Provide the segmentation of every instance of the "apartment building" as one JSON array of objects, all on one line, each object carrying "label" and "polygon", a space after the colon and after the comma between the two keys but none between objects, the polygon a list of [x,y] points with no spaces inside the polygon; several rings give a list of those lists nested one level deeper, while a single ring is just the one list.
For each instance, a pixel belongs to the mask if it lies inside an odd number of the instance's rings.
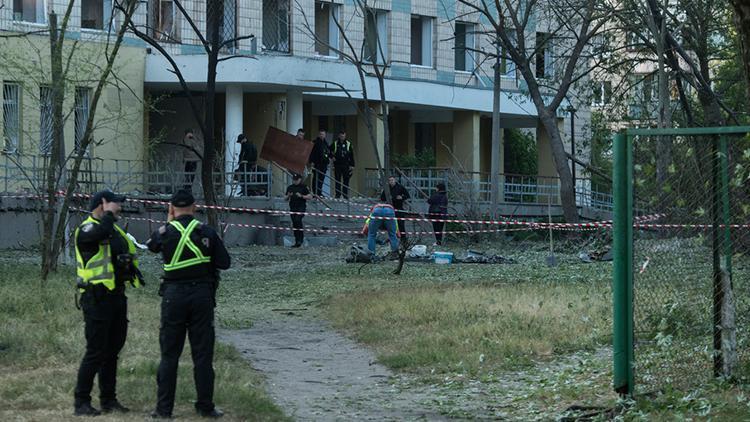
[{"label": "apartment building", "polygon": [[[353,144],[357,163],[351,187],[366,194],[368,168],[378,167],[363,121],[357,118],[355,106],[363,97],[357,70],[335,52],[346,47],[346,40],[361,48],[364,60],[388,63],[384,92],[390,105],[391,153],[406,155],[432,150],[438,167],[460,167],[470,172],[487,173],[491,171],[492,62],[475,50],[493,50],[484,34],[486,22],[455,0],[368,0],[366,12],[351,0],[223,0],[222,40],[247,37],[225,46],[218,69],[215,121],[227,170],[231,170],[238,154],[237,135],[243,133],[259,147],[269,125],[293,132],[302,127],[312,139],[319,129],[345,130]],[[89,153],[105,160],[124,159],[146,163],[177,158],[184,131],[198,128],[181,87],[166,58],[130,33],[117,61],[118,81],[109,86],[98,111],[97,142]],[[3,82],[3,134],[6,154],[44,155],[49,132],[49,102],[46,95],[48,50],[46,34],[0,41],[3,56],[27,57],[28,73],[18,67],[0,65],[0,76]],[[112,0],[75,0],[69,36],[87,57],[71,74],[69,103],[74,116],[66,124],[66,148],[73,149],[81,120],[86,114],[96,66],[106,48],[107,29],[119,24],[117,15],[112,14]],[[139,8],[133,20],[160,43],[178,65],[194,96],[199,99],[205,91],[207,57],[196,33],[172,0],[147,0]],[[556,176],[549,148],[531,101],[523,94],[524,84],[509,60],[501,60],[501,127],[524,128],[537,135],[540,175]],[[0,10],[0,30],[11,32],[33,32],[45,29],[49,12],[64,13],[66,0],[18,0]],[[206,1],[181,1],[198,28],[205,33]],[[536,70],[542,77],[553,72],[553,48],[539,49]],[[586,137],[589,107],[579,104],[574,126],[578,140]],[[366,77],[369,99],[379,99],[376,77]],[[561,106],[559,125],[570,137],[570,117]],[[378,121],[376,128],[382,157],[384,122]],[[351,93],[350,98],[328,80],[344,86]],[[149,164],[132,165],[133,170],[148,170]]]}]

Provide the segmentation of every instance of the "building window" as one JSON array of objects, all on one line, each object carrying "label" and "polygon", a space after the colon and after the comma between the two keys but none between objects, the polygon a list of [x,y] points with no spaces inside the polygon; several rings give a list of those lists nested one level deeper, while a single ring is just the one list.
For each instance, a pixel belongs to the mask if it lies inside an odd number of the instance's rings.
[{"label": "building window", "polygon": [[43,24],[46,23],[46,19],[45,0],[13,0],[13,20],[18,21],[37,23]]},{"label": "building window", "polygon": [[554,61],[552,35],[553,34],[541,32],[536,32],[535,61],[535,73],[537,78],[548,79],[554,77]]},{"label": "building window", "polygon": [[599,81],[594,83],[593,92],[593,97],[592,106],[601,106],[609,104],[612,93],[612,88],[611,81]]},{"label": "building window", "polygon": [[339,18],[339,14],[340,6],[334,3],[322,2],[315,2],[315,32],[316,40],[315,49],[316,53],[322,56],[339,56],[336,52],[339,48],[339,30],[336,23]]},{"label": "building window", "polygon": [[75,120],[74,124],[75,128],[75,150],[79,151],[83,141],[90,110],[90,88],[84,87],[76,87],[75,94],[75,103],[74,116]]},{"label": "building window", "polygon": [[263,0],[263,32],[262,47],[266,50],[286,53],[290,53],[290,4],[289,0]]},{"label": "building window", "polygon": [[[237,38],[236,9],[236,0],[223,0],[215,2],[209,2],[215,9],[210,10],[212,19],[215,15],[219,25],[218,32],[218,44],[221,45]],[[221,47],[224,51],[233,52],[236,47],[236,42],[231,42]],[[208,25],[211,19],[206,19],[206,34],[208,34],[208,40],[211,44],[213,41]]]},{"label": "building window", "polygon": [[411,20],[411,64],[432,67],[433,59],[433,24],[434,18],[423,16],[412,15]]},{"label": "building window", "polygon": [[20,103],[21,88],[19,83],[11,82],[5,82],[3,86],[3,132],[4,144],[3,151],[8,152],[16,152],[20,144],[20,124],[21,120]]},{"label": "building window", "polygon": [[469,23],[457,22],[455,25],[455,70],[462,71],[473,71],[474,67],[475,32],[474,25]]},{"label": "building window", "polygon": [[51,154],[53,141],[53,91],[51,87],[47,86],[42,86],[40,89],[39,103],[40,109],[40,129],[39,152],[43,155]]},{"label": "building window", "polygon": [[[505,48],[501,48],[500,68],[501,76],[505,78],[516,79],[516,66],[514,61],[510,57],[508,53]],[[516,43],[516,32],[516,30],[508,31],[508,37],[515,47]]]},{"label": "building window", "polygon": [[152,18],[151,25],[153,36],[156,40],[167,42],[180,42],[180,37],[178,20],[179,18],[179,11],[175,5],[173,0],[151,0],[151,7],[150,9]]},{"label": "building window", "polygon": [[112,11],[112,0],[81,0],[81,27],[85,29],[108,30],[113,16]]},{"label": "building window", "polygon": [[386,11],[368,8],[366,11],[365,26],[365,43],[364,60],[371,63],[385,63],[388,58],[388,28],[387,24],[388,12]]},{"label": "building window", "polygon": [[415,137],[415,155],[427,153],[434,154],[436,150],[436,127],[435,123],[414,123]]}]

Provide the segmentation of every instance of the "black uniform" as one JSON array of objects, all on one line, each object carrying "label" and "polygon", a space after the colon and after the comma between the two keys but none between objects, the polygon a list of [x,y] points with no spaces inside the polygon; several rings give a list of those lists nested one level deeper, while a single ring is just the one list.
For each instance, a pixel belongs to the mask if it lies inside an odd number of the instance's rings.
[{"label": "black uniform", "polygon": [[[406,239],[406,222],[402,219],[408,216],[408,214],[404,208],[404,201],[411,199],[407,189],[396,181],[395,185],[389,187],[391,198],[391,203],[396,211],[395,211],[398,223],[398,228],[402,241]],[[381,194],[381,202],[386,200],[385,190]],[[396,198],[401,195],[401,200]]]},{"label": "black uniform", "polygon": [[[310,192],[306,185],[302,184],[297,185],[293,184],[286,189],[286,194],[291,194],[289,199],[290,211],[295,212],[306,212],[306,200],[296,195],[297,192],[301,195],[309,195]],[[303,214],[291,214],[292,225],[295,238],[295,246],[302,246],[304,239],[303,225],[302,220],[304,216]]]},{"label": "black uniform", "polygon": [[250,193],[248,186],[251,181],[248,173],[254,170],[257,163],[257,149],[253,144],[248,141],[241,143],[241,149],[239,157],[239,164],[235,172],[238,176],[238,183],[239,183],[242,196],[249,195]]},{"label": "black uniform", "polygon": [[351,168],[355,167],[354,154],[351,144],[348,140],[343,142],[337,140],[332,147],[333,151],[334,165],[334,173],[336,181],[335,197],[338,198],[341,196],[348,200],[349,183],[352,173]]},{"label": "black uniform", "polygon": [[[190,234],[190,239],[205,257],[210,257],[210,262],[200,263],[184,268],[165,272],[160,292],[162,296],[160,337],[161,359],[157,374],[158,394],[156,412],[161,415],[171,415],[174,405],[178,363],[184,344],[186,333],[189,338],[194,366],[194,377],[197,393],[196,410],[203,413],[211,412],[214,408],[213,396],[214,386],[214,371],[212,365],[215,339],[214,322],[215,293],[218,285],[218,270],[230,268],[230,257],[222,241],[213,229],[205,225],[200,225]],[[153,233],[148,242],[149,251],[162,253],[165,264],[171,263],[182,234],[174,227],[168,224]],[[175,218],[183,227],[187,227],[195,218],[186,215]],[[189,247],[184,247],[180,260],[196,257]]]},{"label": "black uniform", "polygon": [[317,137],[314,141],[314,145],[310,155],[309,161],[313,166],[313,189],[316,196],[321,196],[326,172],[328,168],[329,162],[332,157],[331,151],[326,139]]},{"label": "black uniform", "polygon": [[127,299],[124,293],[126,280],[131,278],[126,276],[125,269],[117,265],[117,255],[129,253],[127,240],[114,228],[115,216],[110,212],[105,212],[97,224],[89,223],[82,226],[77,235],[76,246],[84,262],[96,255],[102,242],[109,240],[116,285],[115,289],[110,291],[103,284],[94,284],[81,295],[80,301],[85,323],[86,350],[78,372],[74,396],[76,408],[91,402],[91,392],[93,387],[94,377],[98,374],[101,404],[104,409],[116,401],[116,377],[118,356],[125,343],[127,332]]}]

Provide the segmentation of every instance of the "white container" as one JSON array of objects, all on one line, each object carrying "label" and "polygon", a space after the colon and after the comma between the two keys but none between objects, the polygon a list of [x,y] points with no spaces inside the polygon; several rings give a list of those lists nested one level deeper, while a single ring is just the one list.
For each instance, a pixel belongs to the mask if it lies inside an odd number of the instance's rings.
[{"label": "white container", "polygon": [[434,262],[437,264],[451,264],[453,259],[453,253],[451,252],[437,252],[437,251],[433,253]]},{"label": "white container", "polygon": [[427,252],[427,246],[425,245],[415,245],[409,250],[408,255],[410,257],[421,257],[426,256]]}]

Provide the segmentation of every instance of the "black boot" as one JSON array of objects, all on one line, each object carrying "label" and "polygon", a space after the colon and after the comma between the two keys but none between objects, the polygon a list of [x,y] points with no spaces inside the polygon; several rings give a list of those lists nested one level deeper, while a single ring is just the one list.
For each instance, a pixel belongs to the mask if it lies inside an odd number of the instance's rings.
[{"label": "black boot", "polygon": [[198,414],[202,417],[211,418],[220,418],[224,415],[223,411],[222,411],[217,408],[215,408],[211,410],[204,410],[196,409]]},{"label": "black boot", "polygon": [[116,398],[111,400],[102,401],[101,406],[103,413],[108,413],[115,412],[126,413],[130,411],[130,409],[122,405]]},{"label": "black boot", "polygon": [[99,410],[93,407],[92,407],[91,403],[87,402],[75,406],[74,415],[79,416],[97,416],[101,414]]}]

